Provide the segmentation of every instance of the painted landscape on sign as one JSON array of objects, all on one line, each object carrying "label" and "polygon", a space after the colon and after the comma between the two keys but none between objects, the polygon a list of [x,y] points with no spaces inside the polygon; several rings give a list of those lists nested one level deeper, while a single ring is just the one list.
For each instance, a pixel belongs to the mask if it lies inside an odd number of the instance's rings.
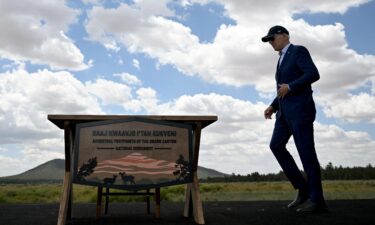
[{"label": "painted landscape on sign", "polygon": [[192,151],[191,125],[132,118],[129,120],[115,120],[84,123],[77,125],[76,141],[74,156],[75,157],[74,168],[75,172],[73,181],[77,183],[98,186],[105,186],[114,188],[133,189],[141,189],[147,187],[169,186],[175,184],[188,183],[192,181],[191,170]]},{"label": "painted landscape on sign", "polygon": [[185,160],[182,155],[174,162],[152,158],[139,153],[132,153],[121,158],[109,159],[98,162],[96,161],[96,157],[90,159],[85,163],[80,166],[77,177],[79,180],[93,182],[103,183],[106,185],[132,185],[153,184],[171,181],[181,181],[187,179],[190,173],[189,162]]}]

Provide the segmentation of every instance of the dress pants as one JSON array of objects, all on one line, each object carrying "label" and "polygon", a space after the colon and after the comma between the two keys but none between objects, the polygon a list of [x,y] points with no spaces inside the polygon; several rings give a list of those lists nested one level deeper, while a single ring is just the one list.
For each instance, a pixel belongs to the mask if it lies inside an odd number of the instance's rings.
[{"label": "dress pants", "polygon": [[[313,123],[315,118],[292,118],[294,119],[286,118],[282,115],[276,119],[275,125],[270,145],[272,151],[288,179],[289,179],[295,189],[299,189],[303,191],[308,190],[310,200],[316,203],[324,203],[324,200],[321,180],[320,165],[316,154],[314,140],[314,132]],[[293,158],[286,148],[286,145],[292,135],[305,172],[307,177],[307,181],[303,176],[296,164]]]}]

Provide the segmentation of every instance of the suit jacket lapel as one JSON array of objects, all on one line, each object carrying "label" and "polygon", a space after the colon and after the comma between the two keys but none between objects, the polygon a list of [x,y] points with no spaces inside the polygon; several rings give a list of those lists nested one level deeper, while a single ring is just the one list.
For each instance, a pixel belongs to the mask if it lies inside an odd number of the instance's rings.
[{"label": "suit jacket lapel", "polygon": [[[279,83],[279,79],[280,77],[281,71],[283,67],[287,62],[291,54],[291,52],[293,49],[293,44],[291,44],[288,48],[286,53],[285,54],[281,63],[280,66],[278,66],[279,62],[278,60],[276,74],[276,79],[277,83]],[[280,61],[280,58],[279,59]]]},{"label": "suit jacket lapel", "polygon": [[294,47],[292,43],[288,48],[287,51],[284,56],[280,66],[279,65],[279,69],[280,69],[285,65],[289,58],[292,50],[293,50],[293,46]]},{"label": "suit jacket lapel", "polygon": [[279,73],[279,66],[280,56],[276,66],[276,70],[275,77],[276,81],[278,81]]}]

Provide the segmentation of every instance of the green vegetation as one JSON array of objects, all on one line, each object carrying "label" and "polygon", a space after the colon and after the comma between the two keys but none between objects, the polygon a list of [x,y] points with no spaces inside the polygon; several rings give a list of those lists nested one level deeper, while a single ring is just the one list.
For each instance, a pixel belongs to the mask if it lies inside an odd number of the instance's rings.
[{"label": "green vegetation", "polygon": [[[275,174],[260,174],[256,172],[246,175],[229,175],[210,169],[199,167],[198,174],[201,180],[200,190],[203,201],[240,201],[263,200],[289,200],[294,198],[295,192],[282,172]],[[59,202],[62,189],[62,180],[65,165],[64,160],[56,159],[45,163],[35,168],[18,175],[0,178],[0,203],[54,203]],[[345,168],[341,166],[337,167],[330,163],[324,168],[322,168],[322,175],[325,194],[327,199],[375,199],[375,167],[370,164],[365,167],[361,167]],[[96,187],[74,185],[73,194],[74,202],[96,202]],[[184,201],[185,185],[179,185],[163,188],[161,188],[161,194],[162,200],[173,201]],[[136,201],[143,201],[143,196],[110,196],[111,202]],[[111,190],[111,192],[122,192],[122,190]]]},{"label": "green vegetation", "polygon": [[[56,159],[47,162],[32,169],[18,175],[4,177],[0,177],[0,185],[5,184],[58,184],[62,184],[63,180],[65,164],[64,160],[60,159]],[[214,183],[241,182],[248,182],[287,181],[285,174],[281,171],[278,173],[260,174],[259,172],[255,172],[246,175],[226,174],[211,169],[198,166],[198,176],[201,182]],[[349,167],[335,166],[331,163],[329,163],[323,168],[321,168],[322,180],[375,180],[375,167],[369,164],[365,167]],[[93,172],[91,170],[95,163],[93,160],[92,165],[88,164],[81,172],[85,174]]]},{"label": "green vegetation", "polygon": [[14,184],[12,185],[0,185],[0,203],[49,203],[58,202],[60,197],[61,191],[61,185],[24,185]]},{"label": "green vegetation", "polygon": [[[235,201],[270,200],[289,200],[294,198],[295,192],[288,182],[281,181],[279,182],[246,182],[224,183],[204,183],[200,185],[201,195],[203,201]],[[10,184],[6,185],[0,185],[0,203],[54,203],[59,202],[62,189],[62,184],[28,184]],[[375,180],[359,180],[351,181],[324,181],[323,184],[326,198],[329,200],[344,199],[375,199]],[[96,187],[78,185],[74,185],[73,194],[74,202],[96,202]],[[161,194],[162,200],[169,201],[184,201],[185,185],[179,185],[161,188]],[[143,201],[143,196],[110,196],[111,202],[138,201]],[[111,190],[111,192],[122,192],[122,190]]]},{"label": "green vegetation", "polygon": [[[375,180],[375,168],[370,163],[365,167],[351,167],[333,166],[330,161],[325,168],[321,168],[321,175],[323,180]],[[215,182],[254,182],[265,181],[287,181],[287,178],[282,170],[278,173],[261,174],[258,172],[254,172],[250,174],[244,175],[238,175],[234,174],[214,177],[200,178],[202,182],[214,183]]]}]

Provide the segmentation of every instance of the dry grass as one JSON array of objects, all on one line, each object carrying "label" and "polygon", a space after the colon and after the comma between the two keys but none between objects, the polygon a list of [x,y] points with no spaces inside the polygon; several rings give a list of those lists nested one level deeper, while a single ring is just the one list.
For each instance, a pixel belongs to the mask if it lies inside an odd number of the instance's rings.
[{"label": "dry grass", "polygon": [[[287,200],[291,199],[295,196],[295,192],[288,182],[245,182],[241,183],[206,183],[200,184],[201,194],[203,201],[246,201],[269,200]],[[54,203],[59,202],[62,185],[54,184],[48,184],[44,185],[0,185],[0,203]],[[326,199],[332,200],[339,199],[375,199],[375,180],[367,180],[363,181],[324,181],[323,186]],[[96,187],[76,185],[73,186],[74,202],[96,202]],[[173,201],[184,201],[184,197],[185,189],[184,185],[165,187],[161,189],[162,200]],[[130,196],[111,196],[111,202],[134,201],[142,201],[144,197]]]}]

